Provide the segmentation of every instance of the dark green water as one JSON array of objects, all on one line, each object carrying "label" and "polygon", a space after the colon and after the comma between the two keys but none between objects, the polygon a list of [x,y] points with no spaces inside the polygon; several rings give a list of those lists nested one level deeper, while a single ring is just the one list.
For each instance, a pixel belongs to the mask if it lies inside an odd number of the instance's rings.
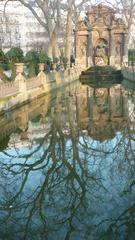
[{"label": "dark green water", "polygon": [[120,85],[107,86],[109,88],[98,88],[77,84],[73,84],[59,92],[53,93],[35,101],[13,112],[9,112],[0,118],[0,240],[125,240],[131,240],[135,239],[135,92],[127,87]]}]

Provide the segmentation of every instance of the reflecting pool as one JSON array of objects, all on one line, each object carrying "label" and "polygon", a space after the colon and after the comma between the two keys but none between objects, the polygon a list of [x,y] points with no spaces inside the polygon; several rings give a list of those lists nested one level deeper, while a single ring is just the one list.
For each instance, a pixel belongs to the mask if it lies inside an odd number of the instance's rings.
[{"label": "reflecting pool", "polygon": [[0,233],[0,240],[116,240],[131,240],[135,239],[135,91],[119,84],[116,84],[101,88],[94,86],[83,85],[76,83],[61,89],[61,91],[51,93],[24,106],[15,111],[6,113],[5,115],[0,117]]}]

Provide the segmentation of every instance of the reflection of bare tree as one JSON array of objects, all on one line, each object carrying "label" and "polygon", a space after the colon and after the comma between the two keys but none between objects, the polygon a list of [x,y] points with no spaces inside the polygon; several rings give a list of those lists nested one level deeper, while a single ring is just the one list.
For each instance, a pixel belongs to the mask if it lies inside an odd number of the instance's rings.
[{"label": "reflection of bare tree", "polygon": [[[10,158],[9,163],[1,163],[1,168],[7,175],[16,176],[21,176],[22,179],[19,190],[15,191],[15,194],[11,194],[10,198],[6,201],[1,202],[2,209],[11,212],[12,211],[16,211],[16,208],[19,207],[17,203],[19,198],[21,200],[22,195],[29,177],[29,175],[32,172],[38,171],[42,169],[44,179],[40,188],[39,185],[32,193],[23,200],[23,204],[21,204],[21,208],[25,207],[29,210],[29,214],[25,221],[26,221],[25,228],[25,239],[29,234],[29,230],[31,223],[33,217],[38,206],[39,210],[40,218],[46,226],[46,220],[43,212],[44,206],[43,208],[44,201],[43,203],[45,192],[49,196],[53,190],[58,185],[63,183],[67,179],[69,189],[70,181],[71,177],[72,188],[72,192],[74,192],[76,196],[80,196],[80,200],[84,193],[85,188],[83,182],[80,177],[77,173],[72,165],[68,161],[65,155],[66,149],[66,143],[64,135],[61,130],[60,126],[57,124],[55,118],[52,123],[51,130],[47,135],[44,140],[50,136],[50,141],[47,147],[40,158],[33,162],[34,163],[29,163],[29,159],[32,157],[39,151],[43,144],[39,145],[36,149],[29,154],[19,155],[17,153],[17,156],[9,154],[4,151],[5,155]],[[71,206],[70,207],[71,195],[69,201],[67,208],[71,208],[72,204],[76,210],[79,204],[78,202],[76,207],[75,201],[71,202]],[[66,219],[61,219],[59,220],[61,223],[67,221],[69,222],[72,215]],[[12,158],[17,159],[17,162],[12,163]],[[18,162],[18,160],[24,158],[23,163]],[[63,177],[59,175],[60,171],[64,172],[63,173]],[[75,181],[79,184],[76,190]],[[9,214],[5,220],[5,221],[9,219]],[[60,138],[56,135],[58,134],[62,137]],[[58,143],[59,148],[56,147]],[[62,158],[62,161],[58,160]],[[49,204],[51,204],[51,200]]]},{"label": "reflection of bare tree", "polygon": [[[133,198],[134,176],[135,165],[133,162],[135,150],[134,132],[130,130],[130,121],[119,128],[119,132],[115,132],[114,139],[107,139],[102,142],[93,140],[88,134],[84,133],[81,127],[79,117],[76,106],[79,100],[71,94],[66,97],[66,103],[60,96],[56,105],[50,110],[50,130],[40,142],[36,144],[30,149],[25,149],[24,153],[19,149],[15,149],[11,151],[6,150],[1,153],[0,164],[0,173],[1,181],[0,188],[1,192],[0,203],[0,235],[4,240],[7,236],[7,229],[4,228],[7,224],[12,239],[47,239],[56,239],[56,234],[58,239],[71,239],[73,236],[78,239],[89,239],[90,235],[92,240],[112,238],[114,230],[117,234],[117,239],[120,235],[119,227],[124,226],[129,235],[130,226],[133,224],[134,216],[134,200],[131,204],[129,199]],[[106,208],[111,209],[106,213]],[[116,208],[116,212],[110,208]]]},{"label": "reflection of bare tree", "polygon": [[[134,229],[135,223],[134,225],[135,217],[135,204],[133,204],[133,205],[125,210],[115,219],[111,219],[111,223],[106,231],[106,232],[102,233],[104,232],[101,233],[101,237],[105,239],[108,239],[108,237],[112,237],[113,235],[114,239],[116,239],[120,237],[125,225],[126,225],[126,229],[122,236],[122,239],[133,239],[134,237]],[[109,219],[105,219],[104,221],[100,222],[97,226],[98,228],[109,221]]]}]

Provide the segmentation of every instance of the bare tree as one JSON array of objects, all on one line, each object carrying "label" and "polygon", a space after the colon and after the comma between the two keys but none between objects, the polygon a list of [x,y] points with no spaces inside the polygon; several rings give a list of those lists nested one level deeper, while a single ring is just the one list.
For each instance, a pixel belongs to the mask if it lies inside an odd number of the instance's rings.
[{"label": "bare tree", "polygon": [[[59,56],[58,40],[60,32],[62,35],[63,33],[63,37],[65,40],[65,55],[68,59],[69,62],[70,58],[70,57],[72,45],[73,27],[74,25],[77,21],[79,17],[84,5],[89,2],[91,1],[87,0],[83,0],[79,1],[73,0],[66,1],[54,0],[35,0],[33,5],[29,0],[18,0],[21,4],[28,8],[37,20],[43,27],[47,33],[49,38],[48,51],[49,56],[52,57],[52,55],[57,56]],[[8,3],[9,1],[14,2],[17,0],[2,0],[0,1],[4,3],[5,10]],[[63,28],[64,26],[65,30],[61,28]]]},{"label": "bare tree", "polygon": [[66,25],[66,38],[65,51],[65,55],[68,60],[69,63],[71,53],[72,45],[72,40],[73,28],[76,24],[79,19],[81,13],[83,9],[83,6],[85,9],[86,4],[89,4],[89,6],[91,2],[88,0],[82,0],[78,2],[79,1],[73,0],[69,0],[67,3],[67,8]]},{"label": "bare tree", "polygon": [[126,30],[125,45],[125,55],[127,55],[128,51],[129,44],[131,39],[131,33],[133,25],[135,18],[135,0],[114,0],[112,4],[112,1],[108,0],[105,1],[105,2],[110,5],[115,9],[117,14],[124,20],[126,26]]},{"label": "bare tree", "polygon": [[[51,56],[52,56],[52,51],[56,57],[58,54],[57,35],[60,24],[60,18],[61,20],[60,11],[60,1],[58,0],[50,1],[52,0],[35,0],[33,4],[28,0],[18,0],[18,3],[19,2],[31,11],[31,12],[37,20],[43,27],[47,33],[49,38],[48,50],[48,54]],[[6,11],[6,7],[8,4],[8,2],[17,2],[16,0],[10,0],[4,1],[6,0],[1,0],[0,2],[3,2],[4,6],[4,14]]]}]

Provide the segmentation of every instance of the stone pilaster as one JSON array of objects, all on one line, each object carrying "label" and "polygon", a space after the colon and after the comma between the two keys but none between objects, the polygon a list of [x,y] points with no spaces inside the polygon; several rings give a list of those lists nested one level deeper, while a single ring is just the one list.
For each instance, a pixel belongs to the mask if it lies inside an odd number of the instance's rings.
[{"label": "stone pilaster", "polygon": [[109,40],[109,61],[110,65],[114,66],[115,64],[115,43],[114,34],[112,30],[110,31]]},{"label": "stone pilaster", "polygon": [[123,53],[122,64],[124,65],[128,65],[128,50],[127,39],[126,41],[127,37],[127,34],[125,34],[127,33],[123,34]]},{"label": "stone pilaster", "polygon": [[89,27],[88,34],[88,66],[92,66],[93,64],[93,50],[92,35],[92,29],[93,28]]}]

